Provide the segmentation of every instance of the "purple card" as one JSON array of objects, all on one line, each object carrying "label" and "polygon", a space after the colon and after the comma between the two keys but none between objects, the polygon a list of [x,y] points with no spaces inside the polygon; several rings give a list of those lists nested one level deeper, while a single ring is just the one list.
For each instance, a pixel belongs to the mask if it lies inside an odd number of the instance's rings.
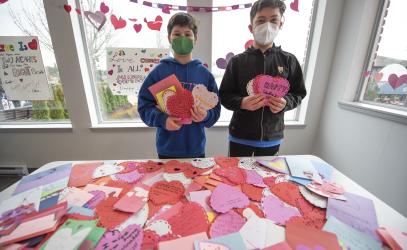
[{"label": "purple card", "polygon": [[26,176],[24,176],[18,184],[13,194],[14,195],[40,186],[49,184],[65,178],[69,178],[72,165],[73,164],[69,163],[60,166],[43,171],[42,171],[38,173]]},{"label": "purple card", "polygon": [[328,201],[326,217],[333,216],[350,226],[379,240],[379,239],[375,231],[378,227],[378,225],[375,208],[372,200],[366,198],[355,194],[349,193],[345,193],[344,196],[348,199],[344,201],[329,198]]}]

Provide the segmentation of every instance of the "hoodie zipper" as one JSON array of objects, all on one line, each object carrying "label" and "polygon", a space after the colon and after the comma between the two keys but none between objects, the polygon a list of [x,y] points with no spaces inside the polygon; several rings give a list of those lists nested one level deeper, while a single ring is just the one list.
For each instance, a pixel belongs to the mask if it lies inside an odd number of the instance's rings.
[{"label": "hoodie zipper", "polygon": [[[263,126],[264,112],[264,107],[265,109],[264,105],[262,108],[261,119],[261,124],[260,122],[261,130],[261,134],[260,141],[263,141],[263,134],[264,130]],[[263,64],[264,62],[263,73],[265,76],[266,72],[266,57],[264,53],[262,53],[263,55]]]}]

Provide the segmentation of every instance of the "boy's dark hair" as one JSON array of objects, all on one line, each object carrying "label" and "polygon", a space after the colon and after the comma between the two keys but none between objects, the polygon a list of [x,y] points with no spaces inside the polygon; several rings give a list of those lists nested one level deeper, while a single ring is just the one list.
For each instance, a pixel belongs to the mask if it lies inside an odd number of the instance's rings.
[{"label": "boy's dark hair", "polygon": [[281,16],[284,14],[286,7],[285,3],[281,0],[258,0],[252,5],[250,13],[250,22],[252,23],[254,18],[256,14],[262,10],[264,8],[268,7],[275,8],[279,8]]},{"label": "boy's dark hair", "polygon": [[168,37],[170,35],[174,26],[188,27],[189,28],[192,30],[195,37],[197,36],[198,30],[195,18],[189,14],[188,13],[181,12],[174,14],[170,19],[167,26]]}]

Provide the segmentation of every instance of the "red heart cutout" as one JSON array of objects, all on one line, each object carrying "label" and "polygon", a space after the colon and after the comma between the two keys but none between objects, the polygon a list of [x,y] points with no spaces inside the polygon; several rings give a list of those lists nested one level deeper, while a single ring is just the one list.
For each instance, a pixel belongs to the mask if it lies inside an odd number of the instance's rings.
[{"label": "red heart cutout", "polygon": [[187,167],[187,164],[189,163],[181,163],[180,161],[176,160],[170,160],[164,164],[164,172],[169,173],[179,173],[184,172]]},{"label": "red heart cutout", "polygon": [[110,18],[111,22],[113,25],[115,29],[115,30],[123,28],[126,26],[126,22],[127,21],[123,20],[120,16],[118,20],[117,18],[113,13]]},{"label": "red heart cutout", "polygon": [[161,162],[156,162],[149,160],[151,161],[146,162],[142,162],[138,165],[140,166],[138,170],[141,173],[148,173],[155,172],[161,169],[163,165],[163,163]]},{"label": "red heart cutout", "polygon": [[401,75],[399,78],[396,74],[392,74],[388,77],[388,81],[392,88],[395,89],[399,87],[405,83],[407,83],[407,74]]},{"label": "red heart cutout", "polygon": [[32,39],[32,41],[28,43],[28,47],[32,50],[37,50],[38,46],[37,40],[36,39]]},{"label": "red heart cutout", "polygon": [[109,12],[109,7],[106,5],[105,4],[103,1],[100,6],[100,11],[105,14]]},{"label": "red heart cutout", "polygon": [[215,162],[220,166],[224,168],[229,167],[237,167],[239,162],[239,159],[234,157],[230,157],[218,156],[214,158]]},{"label": "red heart cutout", "polygon": [[172,116],[185,119],[191,118],[191,114],[190,110],[192,109],[194,102],[193,96],[191,92],[187,90],[181,90],[174,93],[176,94],[169,97],[168,98],[166,104],[167,109],[169,114]]},{"label": "red heart cutout", "polygon": [[170,204],[174,204],[178,202],[182,197],[184,195],[185,189],[182,183],[178,181],[174,181],[168,182],[164,181],[161,181],[157,182],[150,188],[149,193],[149,200],[151,200],[155,205]]},{"label": "red heart cutout", "polygon": [[142,244],[141,249],[156,249],[157,246],[160,239],[160,237],[155,231],[149,230],[145,230],[143,233],[143,240]]},{"label": "red heart cutout", "polygon": [[161,16],[158,15],[155,19],[155,21],[147,21],[147,20],[145,17],[144,20],[147,24],[147,25],[151,30],[155,30],[160,31],[162,24],[163,20]]},{"label": "red heart cutout", "polygon": [[138,33],[141,31],[142,27],[142,25],[140,24],[134,24],[133,26],[134,30]]},{"label": "red heart cutout", "polygon": [[246,175],[245,171],[239,168],[231,167],[227,168],[218,168],[214,170],[214,172],[215,174],[226,178],[230,181],[236,184],[241,184],[245,183],[246,179]]},{"label": "red heart cutout", "polygon": [[77,14],[81,15],[81,10],[78,8],[74,10],[78,13]]},{"label": "red heart cutout", "polygon": [[170,14],[170,10],[171,10],[170,6],[166,5],[162,7],[162,12],[166,14]]},{"label": "red heart cutout", "polygon": [[263,196],[263,188],[253,186],[253,185],[244,183],[246,184],[242,184],[241,189],[242,187],[242,192],[244,192],[251,200],[260,202]]},{"label": "red heart cutout", "polygon": [[3,4],[7,2],[9,0],[0,0],[0,4]]},{"label": "red heart cutout", "polygon": [[70,13],[72,9],[73,8],[69,5],[66,4],[62,7],[64,8],[66,12]]},{"label": "red heart cutout", "polygon": [[188,202],[183,205],[178,214],[168,219],[168,222],[171,226],[172,233],[176,235],[180,235],[182,237],[202,232],[207,232],[209,225],[208,218],[204,209],[204,208],[197,203],[193,202]]},{"label": "red heart cutout", "polygon": [[290,4],[290,8],[294,11],[298,12],[299,10],[298,8],[299,4],[299,0],[295,0],[291,3]]},{"label": "red heart cutout", "polygon": [[123,212],[116,210],[114,210],[113,206],[120,198],[113,197],[109,197],[97,204],[95,211],[97,215],[99,218],[99,224],[103,227],[113,230],[114,228],[122,223],[132,215],[129,213]]},{"label": "red heart cutout", "polygon": [[113,69],[112,69],[108,71],[108,74],[111,75],[113,74]]}]

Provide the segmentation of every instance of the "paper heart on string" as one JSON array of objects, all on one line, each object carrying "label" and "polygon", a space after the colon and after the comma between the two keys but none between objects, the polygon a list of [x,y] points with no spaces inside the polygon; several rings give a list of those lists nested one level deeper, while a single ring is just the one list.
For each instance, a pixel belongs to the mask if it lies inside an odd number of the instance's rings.
[{"label": "paper heart on string", "polygon": [[100,5],[100,11],[105,14],[109,12],[109,8],[103,1]]},{"label": "paper heart on string", "polygon": [[236,184],[241,184],[245,183],[246,179],[246,175],[245,171],[239,168],[236,168],[232,167],[230,168],[218,168],[214,170],[214,172],[215,174],[226,178],[230,181]]},{"label": "paper heart on string", "polygon": [[390,85],[393,89],[396,89],[405,83],[407,83],[407,74],[404,74],[399,77],[395,74],[390,74],[388,78],[388,81]]},{"label": "paper heart on string", "polygon": [[32,50],[37,50],[38,46],[38,43],[36,39],[32,39],[32,41],[28,43],[28,47]]},{"label": "paper heart on string", "polygon": [[299,0],[294,0],[294,1],[290,3],[290,8],[294,11],[298,12],[299,10]]},{"label": "paper heart on string", "polygon": [[170,10],[171,10],[170,6],[166,5],[165,5],[161,8],[162,10],[162,12],[166,14],[170,14],[171,13]]},{"label": "paper heart on string", "polygon": [[254,80],[253,85],[253,89],[256,94],[262,94],[268,97],[271,96],[280,97],[284,97],[288,92],[290,88],[290,84],[289,84],[288,80],[282,77],[274,77],[267,75],[258,75]]},{"label": "paper heart on string", "polygon": [[126,21],[121,17],[120,16],[118,20],[117,18],[113,13],[110,17],[111,22],[113,25],[115,29],[115,30],[124,28],[126,25]]},{"label": "paper heart on string", "polygon": [[187,90],[183,89],[183,90],[178,91],[173,95],[168,97],[166,104],[166,106],[168,113],[172,116],[184,119],[191,119],[191,110],[194,104],[194,100],[191,92]]},{"label": "paper heart on string", "polygon": [[198,233],[207,232],[209,224],[207,215],[205,210],[198,203],[192,202],[188,202],[183,205],[178,214],[167,220],[171,226],[172,233],[179,236],[183,237]]},{"label": "paper heart on string", "polygon": [[138,33],[141,31],[142,27],[142,25],[140,24],[134,24],[133,26],[134,30]]},{"label": "paper heart on string", "polygon": [[284,204],[281,200],[272,195],[271,195],[261,199],[262,207],[266,218],[271,220],[278,225],[285,225],[288,220],[292,217],[297,216],[301,216],[301,215],[297,208]]},{"label": "paper heart on string", "polygon": [[239,159],[235,157],[230,157],[218,156],[214,158],[215,162],[220,166],[224,168],[229,167],[237,167],[239,162]]},{"label": "paper heart on string", "polygon": [[227,65],[230,60],[234,55],[234,53],[233,52],[229,52],[226,56],[226,58],[219,58],[216,60],[216,64],[218,68],[222,69],[226,69]]},{"label": "paper heart on string", "polygon": [[177,181],[165,182],[167,181],[159,181],[154,184],[150,189],[149,194],[149,200],[151,200],[155,205],[170,204],[174,204],[178,202],[184,194],[185,190],[183,185],[181,182]]},{"label": "paper heart on string", "polygon": [[244,208],[248,206],[250,202],[247,196],[243,193],[237,189],[231,186],[221,183],[213,190],[210,200],[210,204],[212,208],[216,211],[221,213],[225,213],[234,208]]},{"label": "paper heart on string", "polygon": [[243,183],[241,186],[243,193],[245,193],[251,200],[256,201],[261,201],[263,194],[263,188],[252,186],[254,185]]},{"label": "paper heart on string", "polygon": [[215,220],[211,226],[209,231],[209,235],[213,238],[219,237],[225,235],[237,232],[242,228],[246,221],[244,218],[232,210],[228,212],[227,213],[218,215],[215,219]]},{"label": "paper heart on string", "polygon": [[70,13],[72,9],[72,7],[70,5],[66,4],[62,7],[64,8],[66,12]]},{"label": "paper heart on string", "polygon": [[198,84],[193,88],[192,93],[194,100],[194,104],[197,106],[202,108],[206,110],[209,110],[215,107],[218,103],[218,96],[216,93],[208,91],[207,87],[202,84]]},{"label": "paper heart on string", "polygon": [[135,249],[140,250],[143,240],[143,231],[140,226],[136,225],[131,225],[126,227],[123,231],[116,230],[108,231],[104,234],[96,246],[95,250],[102,250],[124,249]]},{"label": "paper heart on string", "polygon": [[144,22],[146,22],[147,26],[152,30],[160,31],[163,21],[162,17],[158,15],[157,17],[156,15],[155,21],[148,21],[146,20],[148,19],[144,18]]},{"label": "paper heart on string", "polygon": [[[95,13],[88,11],[84,11],[84,15],[94,28],[95,27],[99,32],[106,22],[106,17],[102,12],[98,11],[95,12]],[[111,69],[111,73],[109,72],[110,76],[113,71]]]}]

